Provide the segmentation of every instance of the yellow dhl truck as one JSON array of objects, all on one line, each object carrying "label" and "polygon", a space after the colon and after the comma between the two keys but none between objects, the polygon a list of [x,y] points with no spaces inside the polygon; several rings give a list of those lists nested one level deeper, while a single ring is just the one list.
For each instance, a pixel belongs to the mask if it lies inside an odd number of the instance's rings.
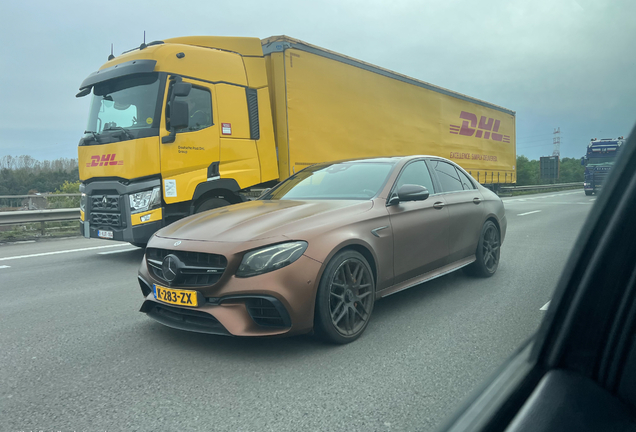
[{"label": "yellow dhl truck", "polygon": [[437,155],[456,161],[480,183],[494,185],[516,182],[515,111],[420,81],[286,36],[276,36],[265,39],[234,37],[193,36],[154,41],[116,57],[111,54],[106,64],[82,81],[78,98],[93,93],[87,128],[78,148],[81,186],[81,229],[84,237],[114,239],[143,246],[157,229],[187,215],[243,201],[246,190],[270,187],[309,165],[320,162],[365,157],[422,154]]}]

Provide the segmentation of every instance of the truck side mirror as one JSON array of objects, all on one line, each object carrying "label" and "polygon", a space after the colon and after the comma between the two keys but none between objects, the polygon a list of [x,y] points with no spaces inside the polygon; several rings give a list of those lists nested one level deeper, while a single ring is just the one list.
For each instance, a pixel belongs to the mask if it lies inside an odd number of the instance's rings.
[{"label": "truck side mirror", "polygon": [[171,105],[170,114],[170,127],[174,130],[182,129],[188,127],[189,123],[189,108],[187,102],[183,101],[173,101]]},{"label": "truck side mirror", "polygon": [[173,93],[174,97],[184,97],[188,96],[190,92],[192,87],[191,83],[182,82],[178,82],[173,85]]},{"label": "truck side mirror", "polygon": [[585,166],[585,157],[582,157],[581,160],[581,165],[584,166]]}]

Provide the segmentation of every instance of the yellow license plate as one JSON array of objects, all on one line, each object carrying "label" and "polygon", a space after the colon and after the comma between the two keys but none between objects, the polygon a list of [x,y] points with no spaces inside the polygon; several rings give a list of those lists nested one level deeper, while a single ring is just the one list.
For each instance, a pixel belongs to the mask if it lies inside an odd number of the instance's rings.
[{"label": "yellow license plate", "polygon": [[156,299],[162,302],[177,305],[194,307],[198,306],[197,293],[196,291],[172,289],[154,284],[153,289],[154,295]]}]

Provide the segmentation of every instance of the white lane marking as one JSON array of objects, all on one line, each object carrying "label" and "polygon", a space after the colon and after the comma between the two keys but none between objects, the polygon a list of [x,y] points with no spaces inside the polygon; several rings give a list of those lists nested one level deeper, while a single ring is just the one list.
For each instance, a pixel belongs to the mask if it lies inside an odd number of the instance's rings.
[{"label": "white lane marking", "polygon": [[550,304],[551,301],[549,301],[541,308],[540,309],[541,311],[545,311],[549,309],[548,308]]},{"label": "white lane marking", "polygon": [[593,198],[588,201],[595,201],[596,199],[597,198]]},{"label": "white lane marking", "polygon": [[126,252],[138,250],[141,248],[131,248],[129,249],[112,251],[104,252],[100,252],[97,254],[102,255],[114,254],[119,253]]},{"label": "white lane marking", "polygon": [[518,214],[518,216],[523,216],[536,213],[541,212],[541,210],[535,210],[537,211],[532,211],[524,213]]},{"label": "white lane marking", "polygon": [[116,244],[112,245],[109,245],[92,247],[75,249],[58,251],[43,253],[27,255],[16,256],[10,257],[0,258],[0,261],[4,261],[17,259],[37,257],[44,256],[76,252],[99,249],[117,247],[129,246],[129,244]]},{"label": "white lane marking", "polygon": [[7,265],[2,265],[1,267],[0,265],[0,269],[9,268],[11,267]]}]

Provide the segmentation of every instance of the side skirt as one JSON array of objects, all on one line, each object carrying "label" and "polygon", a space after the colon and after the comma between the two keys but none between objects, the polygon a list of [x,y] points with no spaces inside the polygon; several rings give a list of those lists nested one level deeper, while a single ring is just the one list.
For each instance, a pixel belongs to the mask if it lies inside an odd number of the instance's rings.
[{"label": "side skirt", "polygon": [[448,274],[468,265],[476,261],[476,255],[472,255],[468,257],[419,276],[413,278],[393,286],[385,289],[378,293],[378,298],[382,298],[399,292]]}]

